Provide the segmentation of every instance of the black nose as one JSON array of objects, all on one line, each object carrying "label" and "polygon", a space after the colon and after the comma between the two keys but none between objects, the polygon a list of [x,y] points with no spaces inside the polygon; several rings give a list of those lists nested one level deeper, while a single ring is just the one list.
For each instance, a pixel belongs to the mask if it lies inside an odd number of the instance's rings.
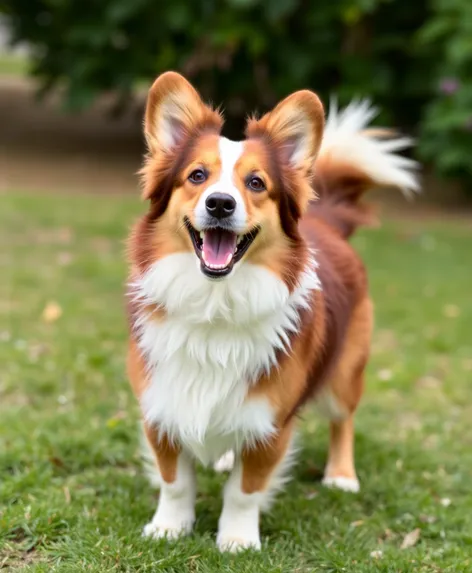
[{"label": "black nose", "polygon": [[208,214],[218,219],[222,219],[228,217],[233,214],[236,208],[236,202],[232,195],[216,192],[208,196],[205,203]]}]

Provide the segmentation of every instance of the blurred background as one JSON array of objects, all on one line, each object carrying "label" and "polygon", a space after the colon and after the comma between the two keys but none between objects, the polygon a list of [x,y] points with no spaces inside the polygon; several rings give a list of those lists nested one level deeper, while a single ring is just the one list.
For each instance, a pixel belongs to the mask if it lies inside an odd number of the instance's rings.
[{"label": "blurred background", "polygon": [[4,189],[56,189],[123,192],[136,190],[136,174],[143,149],[140,128],[146,90],[152,80],[163,71],[176,68],[188,77],[208,100],[224,105],[227,136],[239,138],[246,114],[254,110],[265,111],[290,92],[304,87],[318,91],[326,103],[334,93],[343,105],[353,97],[370,97],[380,110],[379,123],[396,126],[417,138],[416,157],[424,164],[428,203],[465,204],[472,196],[472,2],[468,0],[236,0],[174,0],[167,2],[140,0],[2,0],[0,6],[0,183]]}]

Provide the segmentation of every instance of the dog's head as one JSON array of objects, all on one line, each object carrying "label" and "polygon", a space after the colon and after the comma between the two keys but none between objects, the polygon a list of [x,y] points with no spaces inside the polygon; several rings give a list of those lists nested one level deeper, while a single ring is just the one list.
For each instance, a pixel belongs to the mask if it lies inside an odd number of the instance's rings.
[{"label": "dog's head", "polygon": [[169,72],[160,76],[150,89],[145,118],[145,133],[149,152],[143,171],[144,197],[150,200],[150,210],[147,220],[152,222],[151,250],[162,256],[183,251],[193,251],[202,273],[210,279],[229,277],[237,263],[244,260],[276,267],[290,247],[299,240],[298,221],[313,195],[310,183],[311,173],[321,141],[324,123],[323,107],[316,95],[309,91],[300,91],[289,96],[259,120],[249,119],[245,139],[236,143],[220,136],[223,121],[221,115],[203,103],[195,89],[180,74]]}]

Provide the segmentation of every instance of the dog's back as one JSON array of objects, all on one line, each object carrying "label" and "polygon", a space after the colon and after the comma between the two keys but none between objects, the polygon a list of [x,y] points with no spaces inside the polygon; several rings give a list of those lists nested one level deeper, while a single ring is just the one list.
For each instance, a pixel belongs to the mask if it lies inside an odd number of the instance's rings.
[{"label": "dog's back", "polygon": [[296,405],[296,409],[318,390],[328,384],[321,393],[321,402],[329,405],[329,416],[353,411],[361,395],[363,382],[362,375],[368,356],[373,318],[372,305],[369,298],[367,274],[362,261],[348,240],[360,225],[369,225],[375,222],[375,213],[371,205],[362,203],[363,194],[374,188],[396,188],[408,193],[418,191],[418,184],[413,171],[416,165],[413,160],[397,155],[397,152],[411,145],[409,138],[397,137],[393,131],[385,129],[367,129],[368,124],[377,112],[365,102],[352,102],[341,114],[332,105],[328,118],[321,148],[314,169],[313,186],[316,194],[300,224],[302,235],[316,254],[317,270],[323,295],[318,304],[315,328],[320,329],[320,312],[324,318],[324,332],[323,351],[315,354],[310,375],[310,380]]}]

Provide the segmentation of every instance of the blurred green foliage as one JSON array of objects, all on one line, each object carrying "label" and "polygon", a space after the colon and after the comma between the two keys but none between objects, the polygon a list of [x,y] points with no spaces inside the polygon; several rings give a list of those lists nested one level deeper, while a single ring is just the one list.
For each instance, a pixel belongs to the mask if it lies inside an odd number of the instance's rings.
[{"label": "blurred green foliage", "polygon": [[472,147],[472,0],[206,0],[1,0],[0,5],[10,18],[16,40],[26,40],[34,46],[33,73],[43,80],[44,90],[58,85],[65,86],[66,102],[72,109],[87,106],[103,91],[113,90],[121,104],[128,102],[137,84],[149,81],[166,69],[178,69],[194,82],[207,99],[224,104],[230,133],[240,129],[246,113],[255,109],[263,111],[293,90],[308,87],[318,91],[325,100],[334,92],[342,103],[355,96],[369,96],[384,111],[379,120],[395,124],[419,136],[421,157],[435,164],[441,173],[472,177],[472,162],[468,160]]},{"label": "blurred green foliage", "polygon": [[431,0],[433,11],[431,18],[423,25],[417,36],[418,47],[432,57],[434,64],[433,81],[437,81],[436,92],[429,100],[422,117],[421,128],[420,150],[425,159],[434,161],[440,172],[472,179],[472,0]]}]

